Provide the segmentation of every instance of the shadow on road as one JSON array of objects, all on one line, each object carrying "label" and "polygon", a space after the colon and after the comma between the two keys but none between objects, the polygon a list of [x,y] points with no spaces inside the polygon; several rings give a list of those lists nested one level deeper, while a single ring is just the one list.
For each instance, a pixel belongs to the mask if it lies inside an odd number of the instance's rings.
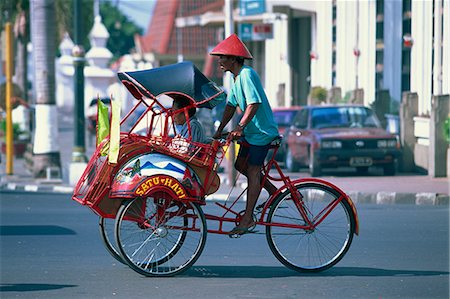
[{"label": "shadow on road", "polygon": [[0,285],[0,292],[22,292],[39,291],[54,290],[71,287],[75,287],[78,285],[70,285],[48,284],[35,284],[31,283],[25,284],[26,283],[22,284],[4,284]]},{"label": "shadow on road", "polygon": [[330,277],[349,276],[372,277],[406,276],[432,276],[449,275],[449,272],[439,271],[406,270],[384,269],[361,267],[335,267],[326,271],[318,273],[302,273],[294,271],[284,267],[241,266],[194,266],[186,272],[183,276],[198,277],[210,277],[233,278],[272,278],[281,277],[304,276],[315,276]]},{"label": "shadow on road", "polygon": [[0,236],[24,235],[74,235],[77,233],[70,229],[64,227],[52,225],[15,225],[11,226],[0,226]]}]

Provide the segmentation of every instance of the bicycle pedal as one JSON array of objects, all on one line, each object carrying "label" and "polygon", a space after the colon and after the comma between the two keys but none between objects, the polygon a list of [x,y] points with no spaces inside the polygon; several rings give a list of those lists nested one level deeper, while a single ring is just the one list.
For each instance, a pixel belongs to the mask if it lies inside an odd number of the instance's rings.
[{"label": "bicycle pedal", "polygon": [[243,235],[239,234],[229,234],[229,236],[228,234],[229,238],[236,239],[241,237]]},{"label": "bicycle pedal", "polygon": [[243,235],[252,234],[258,234],[258,231],[256,230],[251,230],[244,233],[240,233],[230,234],[228,236],[231,238],[239,238],[243,236]]},{"label": "bicycle pedal", "polygon": [[265,202],[261,204],[257,206],[256,206],[255,210],[258,212],[261,212],[264,207],[266,203],[267,202]]}]

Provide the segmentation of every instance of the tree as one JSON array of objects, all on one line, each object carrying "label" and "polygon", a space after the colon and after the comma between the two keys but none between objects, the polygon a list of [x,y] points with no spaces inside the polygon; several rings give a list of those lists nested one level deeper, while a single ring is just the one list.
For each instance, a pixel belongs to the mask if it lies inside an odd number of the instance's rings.
[{"label": "tree", "polygon": [[35,134],[33,148],[33,171],[34,177],[45,177],[47,168],[54,167],[61,169],[60,155],[58,141],[57,112],[55,93],[55,68],[56,46],[56,23],[55,0],[31,0],[31,24],[33,49],[34,71],[34,82],[36,94],[35,103]]},{"label": "tree", "polygon": [[29,41],[29,0],[4,0],[0,2],[0,11],[3,13],[0,15],[1,23],[0,28],[3,32],[5,21],[14,24],[14,29],[15,51],[16,56],[14,65],[15,69],[15,82],[20,90],[20,97],[27,101],[28,101],[28,95],[27,91],[28,87],[27,76],[27,53],[26,46]]},{"label": "tree", "polygon": [[[134,38],[135,34],[142,34],[142,30],[125,16],[119,9],[108,2],[101,2],[100,7],[100,13],[102,20],[110,35],[106,46],[113,54],[113,61],[124,55],[129,53],[134,47]],[[59,41],[63,38],[65,32],[68,32],[73,38],[73,8],[72,1],[62,0],[56,0],[57,20],[58,35]],[[93,8],[93,0],[83,0],[82,11],[83,28],[81,34],[83,38],[83,47],[87,53],[91,46],[89,42],[88,35],[94,23]]]},{"label": "tree", "polygon": [[113,61],[124,55],[129,53],[134,47],[134,38],[135,34],[143,34],[142,29],[135,24],[131,21],[119,10],[108,2],[102,2],[100,9],[100,13],[102,17],[103,22],[108,31],[110,35],[107,43],[107,47],[113,54]]}]

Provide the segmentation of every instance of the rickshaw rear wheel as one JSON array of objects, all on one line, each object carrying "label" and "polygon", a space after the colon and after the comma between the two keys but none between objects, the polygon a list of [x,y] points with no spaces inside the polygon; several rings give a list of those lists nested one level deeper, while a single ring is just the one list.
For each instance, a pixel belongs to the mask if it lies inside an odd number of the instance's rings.
[{"label": "rickshaw rear wheel", "polygon": [[116,243],[115,245],[114,235],[115,219],[113,218],[105,218],[100,216],[99,219],[99,229],[101,237],[102,240],[107,250],[111,255],[114,258],[118,261],[124,264],[126,264],[126,263],[121,256],[118,249]]},{"label": "rickshaw rear wheel", "polygon": [[174,197],[171,192],[163,190],[149,193],[146,198],[138,198],[123,204],[117,213],[115,231],[116,242],[122,257],[127,264],[135,271],[146,276],[172,276],[180,273],[192,266],[201,254],[205,245],[207,232],[205,217],[202,210],[198,204],[190,202],[183,202]]}]

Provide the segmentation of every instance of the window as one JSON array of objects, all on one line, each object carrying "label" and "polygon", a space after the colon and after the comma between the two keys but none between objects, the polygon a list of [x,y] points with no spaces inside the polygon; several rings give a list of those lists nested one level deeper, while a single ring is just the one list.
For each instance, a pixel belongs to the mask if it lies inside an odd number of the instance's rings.
[{"label": "window", "polygon": [[297,128],[302,129],[306,129],[308,124],[308,114],[309,110],[307,109],[302,109],[297,115],[294,121],[294,126]]}]

